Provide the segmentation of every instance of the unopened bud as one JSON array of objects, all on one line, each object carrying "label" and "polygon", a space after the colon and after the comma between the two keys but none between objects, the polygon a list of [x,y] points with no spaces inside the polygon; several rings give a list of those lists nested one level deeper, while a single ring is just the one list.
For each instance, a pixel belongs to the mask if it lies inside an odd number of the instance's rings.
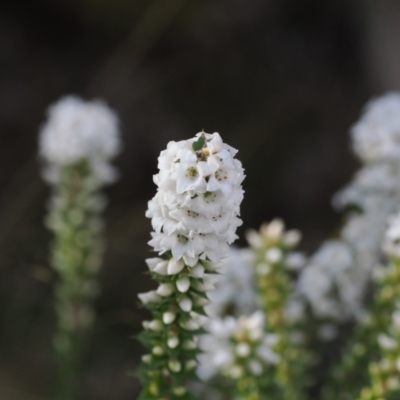
[{"label": "unopened bud", "polygon": [[168,275],[174,275],[179,273],[180,272],[181,272],[185,265],[182,259],[181,259],[177,261],[173,258],[171,258],[168,263],[168,265],[167,269]]},{"label": "unopened bud", "polygon": [[159,286],[156,292],[161,296],[162,296],[166,297],[171,295],[173,293],[174,289],[172,284],[168,283],[164,283]]},{"label": "unopened bud", "polygon": [[192,309],[192,300],[188,297],[182,297],[178,302],[179,306],[182,310],[186,312],[190,312]]},{"label": "unopened bud", "polygon": [[183,293],[187,292],[190,286],[190,280],[189,278],[185,276],[177,280],[176,285],[179,292]]},{"label": "unopened bud", "polygon": [[164,313],[162,318],[163,318],[164,325],[165,324],[170,324],[175,320],[176,316],[173,312],[168,311]]}]

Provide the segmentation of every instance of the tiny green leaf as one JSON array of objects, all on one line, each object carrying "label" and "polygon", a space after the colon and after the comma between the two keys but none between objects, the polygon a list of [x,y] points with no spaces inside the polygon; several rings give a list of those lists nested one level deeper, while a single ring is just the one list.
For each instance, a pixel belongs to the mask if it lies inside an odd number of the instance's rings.
[{"label": "tiny green leaf", "polygon": [[205,136],[200,136],[199,139],[192,144],[192,147],[195,152],[200,151],[204,146],[205,148],[206,140]]}]

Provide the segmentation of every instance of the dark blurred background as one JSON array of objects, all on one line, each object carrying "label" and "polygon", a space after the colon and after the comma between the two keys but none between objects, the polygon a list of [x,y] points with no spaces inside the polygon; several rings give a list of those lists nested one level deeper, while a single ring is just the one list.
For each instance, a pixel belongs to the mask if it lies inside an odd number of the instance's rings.
[{"label": "dark blurred background", "polygon": [[303,249],[310,252],[340,224],[340,217],[331,209],[330,198],[350,178],[358,163],[349,151],[349,128],[356,120],[364,103],[372,96],[400,88],[400,3],[395,0],[368,1],[364,0],[192,0],[3,0],[0,7],[0,375],[0,400],[51,400],[55,364],[52,353],[51,337],[55,321],[52,292],[54,276],[47,262],[50,237],[43,224],[49,190],[41,180],[37,151],[37,133],[47,106],[64,94],[76,93],[86,98],[101,97],[118,112],[122,122],[124,151],[116,161],[122,178],[107,190],[110,203],[106,214],[108,247],[102,276],[103,292],[97,303],[98,317],[82,400],[135,400],[139,389],[138,382],[128,374],[137,364],[143,349],[132,337],[137,334],[146,312],[137,308],[136,293],[153,287],[145,271],[144,259],[149,253],[147,243],[151,227],[144,215],[146,203],[156,192],[151,176],[156,172],[157,156],[169,141],[189,138],[199,131],[220,132],[225,141],[237,148],[247,174],[242,215],[244,224],[239,233],[276,216],[282,216],[291,228],[300,228],[304,234]]}]

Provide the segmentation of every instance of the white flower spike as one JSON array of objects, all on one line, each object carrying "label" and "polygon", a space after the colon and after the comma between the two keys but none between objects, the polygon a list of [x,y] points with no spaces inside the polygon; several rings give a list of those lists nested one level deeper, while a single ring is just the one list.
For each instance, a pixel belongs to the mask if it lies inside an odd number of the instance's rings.
[{"label": "white flower spike", "polygon": [[[159,173],[153,177],[158,188],[157,193],[149,203],[146,216],[151,219],[153,229],[152,238],[149,243],[162,258],[156,257],[146,261],[154,278],[160,283],[155,295],[163,299],[154,303],[154,295],[141,295],[142,300],[154,311],[155,315],[162,315],[165,330],[156,336],[153,331],[149,337],[154,357],[154,366],[152,361],[144,365],[144,397],[153,399],[173,398],[192,377],[198,349],[194,339],[204,324],[204,306],[209,303],[206,294],[215,287],[209,273],[215,271],[215,265],[227,258],[229,246],[236,238],[236,229],[242,222],[239,217],[243,191],[241,185],[244,178],[244,172],[240,162],[235,157],[237,151],[224,143],[218,133],[209,134],[202,132],[189,140],[169,143],[166,150],[162,151],[158,161]],[[162,356],[157,357],[153,348],[163,348]],[[173,358],[165,356],[171,348],[175,348]],[[191,353],[186,350],[189,342],[192,346]]]}]

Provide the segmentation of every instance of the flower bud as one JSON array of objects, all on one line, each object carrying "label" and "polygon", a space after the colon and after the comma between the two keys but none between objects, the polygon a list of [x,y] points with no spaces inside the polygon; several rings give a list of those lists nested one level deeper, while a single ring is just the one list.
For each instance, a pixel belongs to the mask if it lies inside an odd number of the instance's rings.
[{"label": "flower bud", "polygon": [[195,341],[189,340],[187,340],[183,342],[182,346],[184,350],[195,350],[197,347],[197,343]]},{"label": "flower bud", "polygon": [[160,296],[155,290],[147,292],[138,294],[138,297],[143,304],[153,303],[157,303],[161,300]]},{"label": "flower bud", "polygon": [[199,262],[197,265],[192,268],[192,273],[193,277],[198,278],[202,278],[204,275],[204,267]]},{"label": "flower bud", "polygon": [[167,325],[172,323],[175,319],[176,318],[176,314],[172,312],[168,311],[164,313],[162,319],[163,317],[163,323]]},{"label": "flower bud", "polygon": [[176,360],[170,360],[168,363],[168,365],[169,369],[173,372],[178,373],[180,372],[182,367],[180,362]]},{"label": "flower bud", "polygon": [[174,395],[178,396],[179,397],[184,396],[187,392],[186,388],[184,387],[179,386],[179,387],[174,388],[173,391]]},{"label": "flower bud", "polygon": [[196,307],[203,307],[209,304],[210,304],[210,300],[207,299],[203,297],[195,295],[193,295],[193,302]]},{"label": "flower bud", "polygon": [[292,248],[298,245],[301,239],[301,235],[300,231],[296,230],[290,230],[285,233],[283,237],[283,243],[287,246],[291,248]]},{"label": "flower bud", "polygon": [[167,270],[168,262],[160,258],[156,257],[156,258],[145,259],[150,271],[156,273],[160,275],[167,275]]},{"label": "flower bud", "polygon": [[163,326],[160,320],[153,320],[148,323],[148,329],[155,331],[161,331],[163,328]]},{"label": "flower bud", "polygon": [[179,292],[183,293],[187,292],[190,286],[190,279],[186,276],[184,276],[176,281],[176,285]]},{"label": "flower bud", "polygon": [[251,360],[248,365],[249,365],[249,368],[253,375],[254,374],[256,376],[260,376],[262,373],[262,365],[259,361],[255,360]]},{"label": "flower bud", "polygon": [[178,337],[174,336],[170,337],[167,341],[167,346],[172,349],[174,349],[179,345],[179,341]]},{"label": "flower bud", "polygon": [[178,260],[178,261],[173,258],[171,258],[168,263],[168,265],[167,269],[168,275],[173,275],[177,274],[182,271],[182,270],[185,266],[185,265],[182,259]]},{"label": "flower bud", "polygon": [[180,322],[180,326],[184,329],[191,331],[193,330],[197,330],[201,327],[200,326],[197,321],[196,321],[192,319],[188,319],[190,320]]},{"label": "flower bud", "polygon": [[283,255],[281,250],[279,248],[273,247],[266,251],[265,256],[266,260],[271,263],[273,264],[277,263],[281,261]]},{"label": "flower bud", "polygon": [[161,296],[162,296],[166,297],[171,295],[174,291],[174,288],[172,284],[168,283],[162,283],[158,288],[156,292]]},{"label": "flower bud", "polygon": [[237,379],[241,377],[243,374],[243,370],[241,366],[237,365],[233,365],[233,366],[229,368],[228,372],[229,376],[233,379]]},{"label": "flower bud", "polygon": [[186,297],[182,297],[178,302],[180,309],[186,312],[190,312],[192,309],[192,300],[188,297],[184,296]]},{"label": "flower bud", "polygon": [[263,276],[267,275],[270,271],[271,269],[269,264],[264,263],[260,263],[256,265],[256,273],[259,275]]},{"label": "flower bud", "polygon": [[143,363],[148,364],[150,363],[152,358],[151,355],[152,354],[145,354],[147,355],[143,355],[141,358],[141,359]]},{"label": "flower bud", "polygon": [[145,330],[150,329],[149,326],[149,321],[144,321],[143,320],[142,325]]},{"label": "flower bud", "polygon": [[239,343],[236,347],[236,354],[240,357],[248,357],[251,351],[250,346],[246,343]]},{"label": "flower bud", "polygon": [[158,346],[154,346],[152,350],[152,353],[157,356],[161,356],[164,355],[164,350],[161,346],[157,345]]},{"label": "flower bud", "polygon": [[197,366],[197,362],[194,360],[188,360],[185,364],[185,369],[188,371],[190,371],[196,368]]}]

